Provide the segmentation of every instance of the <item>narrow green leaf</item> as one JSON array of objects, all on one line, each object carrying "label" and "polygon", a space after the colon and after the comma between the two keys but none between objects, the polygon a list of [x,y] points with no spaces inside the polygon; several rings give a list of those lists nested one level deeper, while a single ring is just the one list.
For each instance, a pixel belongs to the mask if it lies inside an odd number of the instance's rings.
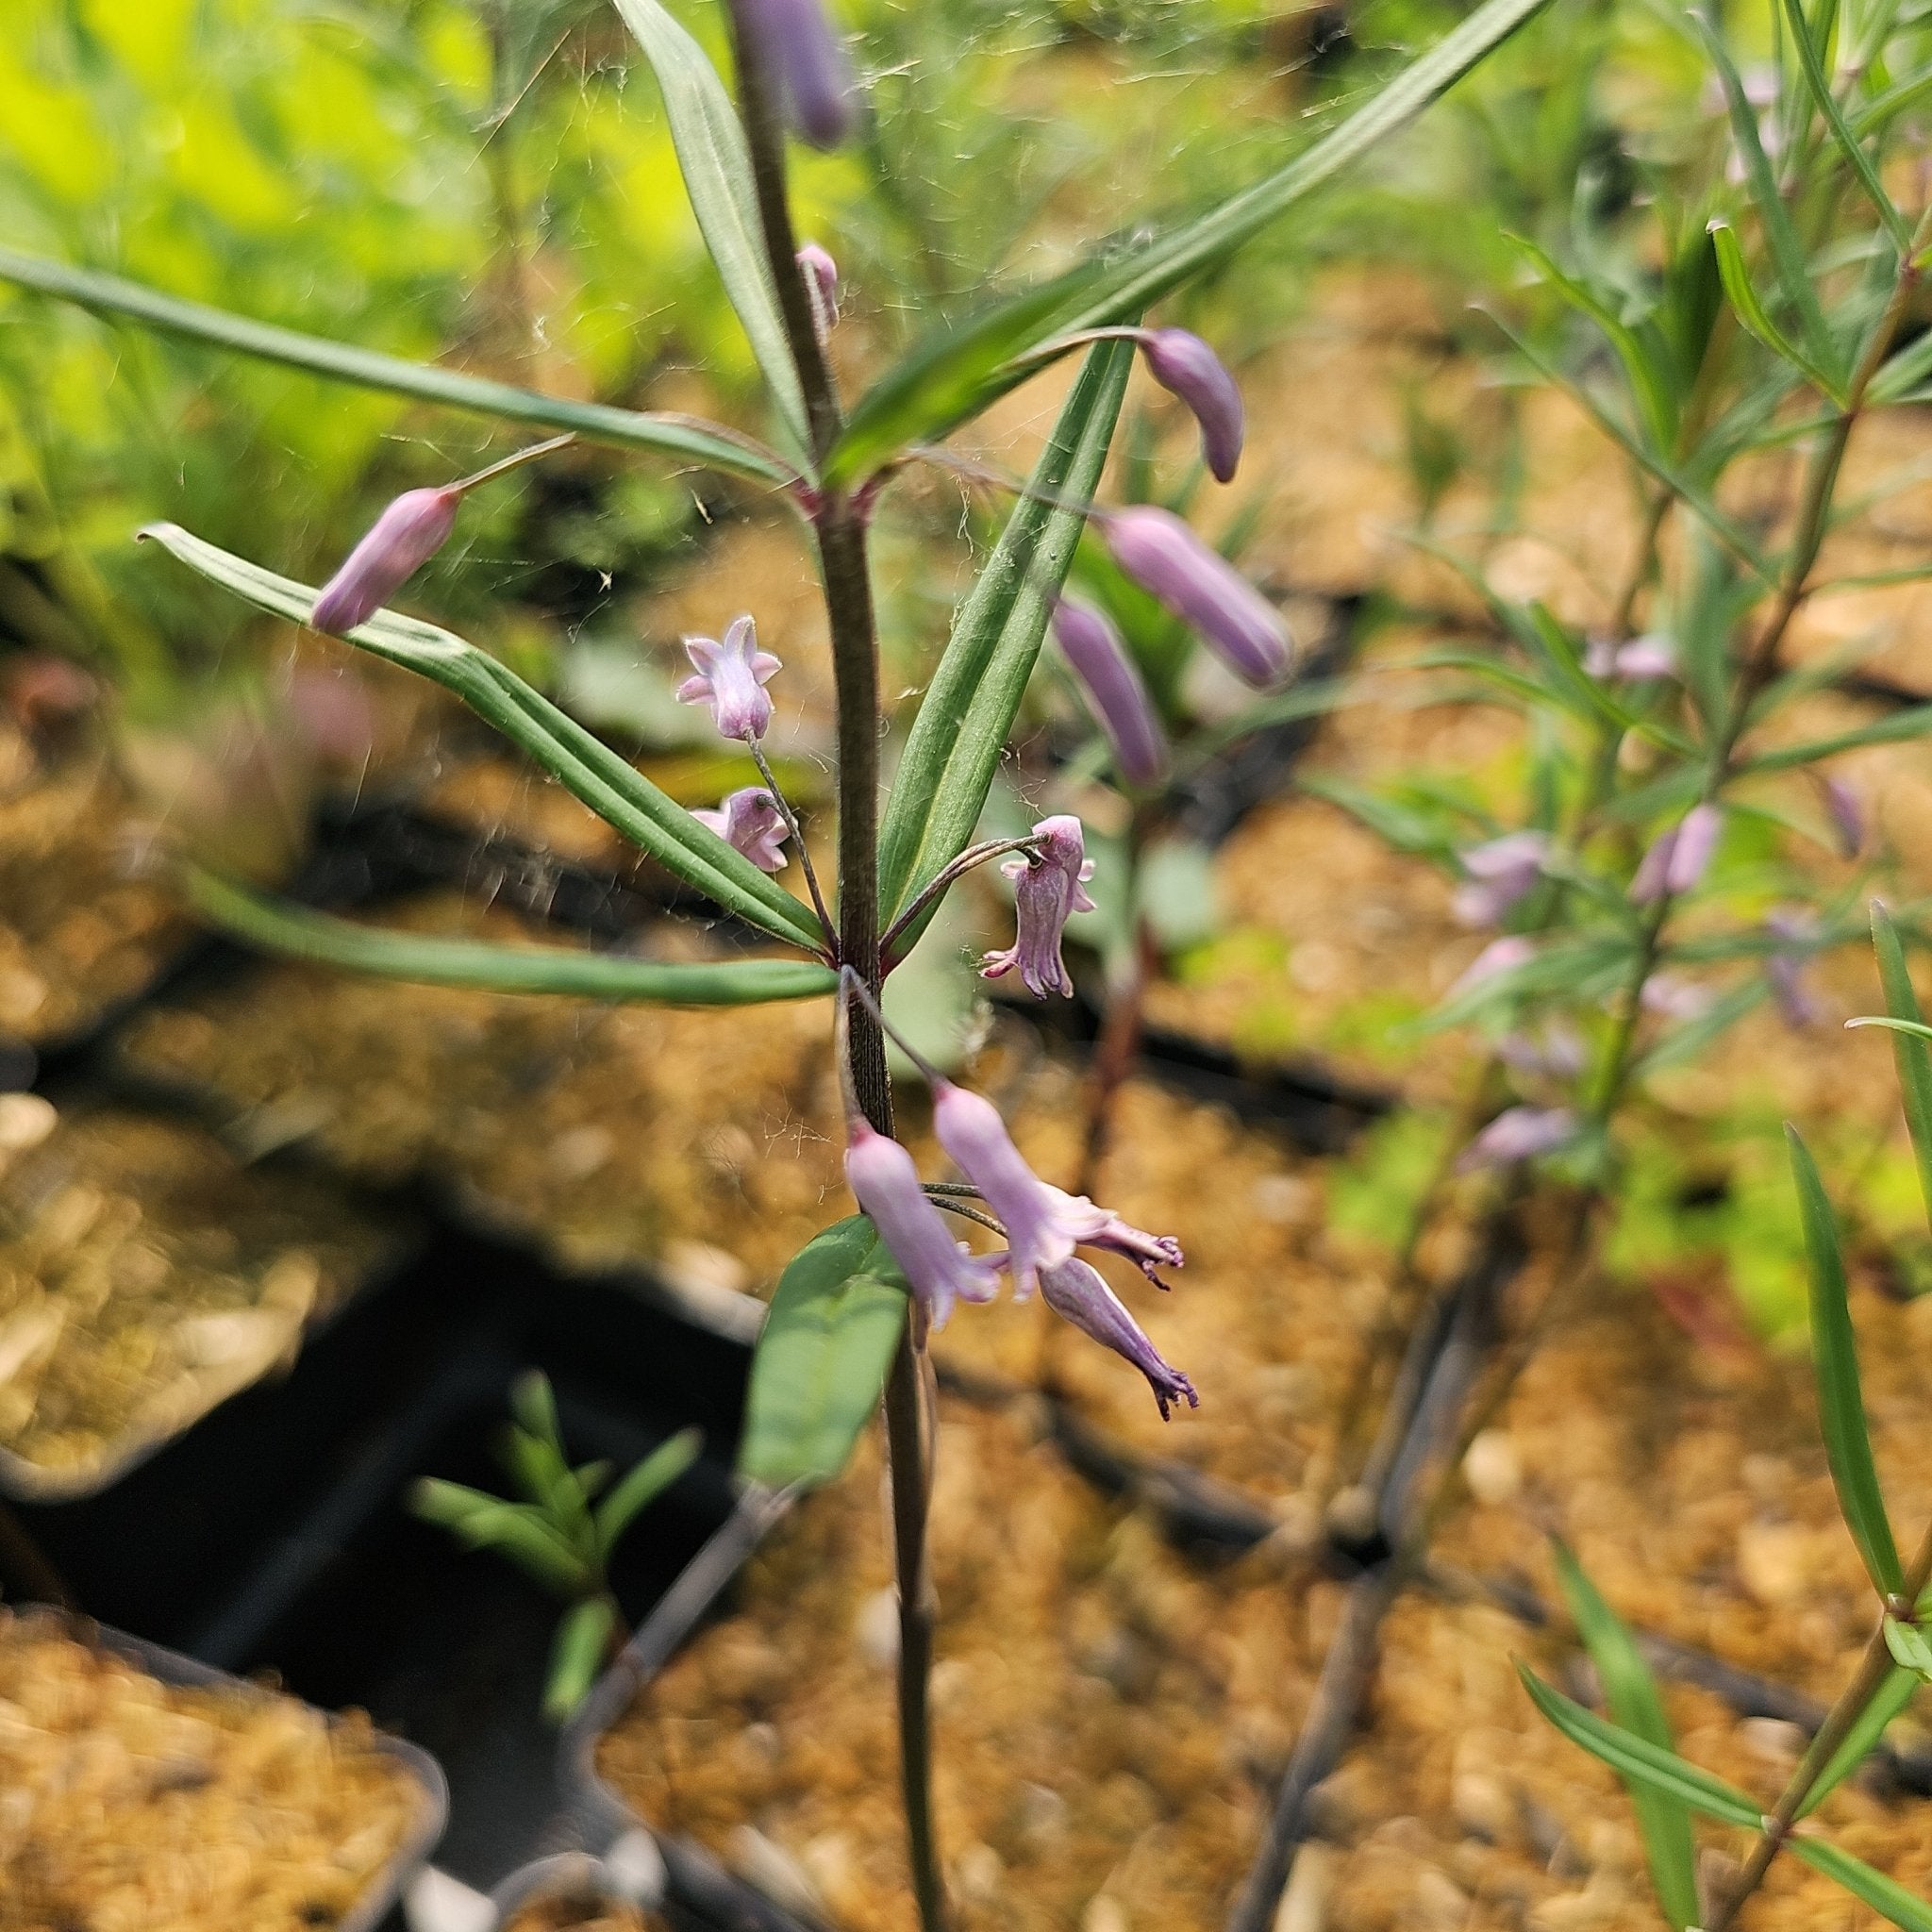
[{"label": "narrow green leaf", "polygon": [[1916,1673],[1895,1666],[1821,1772],[1800,1810],[1800,1817],[1813,1812],[1830,1791],[1855,1772],[1880,1740],[1886,1728],[1911,1702],[1922,1683]]},{"label": "narrow green leaf", "polygon": [[1798,369],[1833,402],[1842,405],[1841,383],[1779,329],[1759,300],[1732,226],[1721,218],[1713,218],[1708,228],[1725,294],[1741,325],[1772,352]]},{"label": "narrow green leaf", "polygon": [[695,1428],[686,1428],[667,1440],[638,1463],[598,1503],[593,1513],[599,1545],[606,1558],[639,1512],[680,1477],[697,1457],[702,1445],[702,1433]]},{"label": "narrow green leaf", "polygon": [[1795,1126],[1786,1128],[1799,1197],[1810,1281],[1811,1331],[1821,1425],[1840,1510],[1875,1588],[1887,1597],[1902,1589],[1903,1574],[1876,1475],[1862,1400],[1856,1344],[1835,1218],[1813,1160]]},{"label": "narrow green leaf", "polygon": [[[955,333],[937,350],[922,345],[907,364],[889,372],[855,409],[847,437],[826,464],[829,475],[859,475],[858,445],[873,446],[891,396],[904,393],[917,367],[923,394],[935,397],[942,389],[941,365],[961,372],[982,371],[994,342],[1009,359],[1054,337],[1131,321],[1163,295],[1224,260],[1307,195],[1410,120],[1537,13],[1545,0],[1486,0],[1453,30],[1375,92],[1363,107],[1298,157],[1243,192],[1145,242],[1129,243],[1046,286],[1024,291]],[[995,395],[1027,378],[1031,365],[1008,359],[1001,373],[958,382],[954,394],[961,408],[982,409]],[[932,441],[955,425],[929,415],[921,435]]]},{"label": "narrow green leaf", "polygon": [[363,388],[409,396],[508,422],[575,433],[589,441],[628,448],[647,449],[768,484],[786,485],[795,480],[793,470],[754,445],[684,417],[655,415],[524,391],[505,384],[308,335],[161,293],[132,281],[0,248],[0,278],[110,317],[125,317],[154,328]]},{"label": "narrow green leaf", "polygon": [[1874,944],[1888,1013],[1899,1025],[1893,1029],[1894,1061],[1928,1218],[1932,1220],[1932,1054],[1924,1041],[1932,1032],[1907,1030],[1924,1026],[1901,940],[1887,907],[1874,899],[1871,911]]},{"label": "narrow green leaf", "polygon": [[200,871],[185,874],[186,897],[197,912],[227,932],[269,952],[363,974],[436,985],[689,1007],[730,1006],[822,996],[836,990],[836,974],[815,961],[781,959],[663,963],[608,954],[555,948],[519,947],[381,929],[260,897]]},{"label": "narrow green leaf", "polygon": [[[560,780],[574,794],[641,849],[738,916],[782,939],[815,950],[821,942],[814,916],[770,877],[494,658],[449,631],[383,609],[343,641],[443,685]],[[314,604],[313,590],[210,544],[173,524],[158,524],[142,531],[190,568],[271,614],[304,625]]]},{"label": "narrow green leaf", "polygon": [[1042,498],[1086,502],[1099,483],[1133,357],[1129,345],[1109,341],[1091,352],[1023,496],[954,622],[950,638],[913,723],[882,819],[880,837],[881,902],[896,912],[971,841],[1041,647],[1055,594],[1065,579],[1085,521],[1080,511]]},{"label": "narrow green leaf", "polygon": [[554,1724],[561,1724],[574,1715],[602,1670],[617,1621],[617,1608],[608,1595],[599,1595],[575,1605],[560,1621],[553,1643],[543,1701],[543,1715]]},{"label": "narrow green leaf", "polygon": [[908,1292],[868,1218],[855,1215],[823,1231],[793,1258],[782,1274],[754,1354],[738,1468],[741,1475],[774,1488],[827,1482],[842,1472],[858,1436],[877,1405],[907,1313]]},{"label": "narrow green leaf", "polygon": [[495,1548],[512,1559],[546,1587],[569,1595],[582,1591],[590,1577],[584,1560],[535,1507],[514,1504],[434,1478],[419,1480],[409,1494],[412,1511],[447,1529],[472,1548]]},{"label": "narrow green leaf", "polygon": [[1893,1880],[1824,1840],[1797,1835],[1789,1840],[1789,1849],[1797,1857],[1834,1881],[1906,1932],[1932,1932],[1932,1907]]},{"label": "narrow green leaf", "polygon": [[1608,1723],[1544,1683],[1519,1661],[1517,1673],[1539,1709],[1566,1738],[1628,1779],[1634,1779],[1719,1821],[1755,1831],[1761,1824],[1761,1810],[1744,1794],[1674,1754]]},{"label": "narrow green leaf", "polygon": [[1848,750],[1877,743],[1906,742],[1932,735],[1932,704],[1908,707],[1861,726],[1830,737],[1770,750],[1754,757],[1740,766],[1740,772],[1753,774],[1800,768]]},{"label": "narrow green leaf", "polygon": [[807,414],[764,247],[750,159],[740,122],[724,84],[699,43],[655,0],[616,0],[617,9],[649,60],[658,79],[688,196],[714,264],[776,403],[791,455],[808,470],[810,440]]},{"label": "narrow green leaf", "polygon": [[560,1426],[552,1388],[547,1376],[540,1370],[530,1370],[517,1376],[512,1384],[510,1394],[511,1414],[525,1430],[541,1441],[560,1448]]},{"label": "narrow green leaf", "polygon": [[[1627,1630],[1563,1542],[1554,1540],[1553,1550],[1558,1578],[1572,1614],[1601,1679],[1610,1714],[1627,1732],[1665,1753],[1675,1753],[1674,1737],[1654,1676]],[[1681,1801],[1626,1774],[1625,1782],[1638,1816],[1658,1905],[1669,1924],[1680,1929],[1696,1925],[1701,1918],[1695,1874],[1695,1846],[1689,1811]]]}]

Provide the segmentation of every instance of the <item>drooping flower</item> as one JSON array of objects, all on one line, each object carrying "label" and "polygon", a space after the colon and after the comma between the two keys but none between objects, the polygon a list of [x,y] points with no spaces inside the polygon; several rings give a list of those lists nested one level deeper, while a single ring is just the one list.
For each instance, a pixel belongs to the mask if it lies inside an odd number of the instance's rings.
[{"label": "drooping flower", "polygon": [[1108,513],[1101,525],[1104,538],[1119,566],[1169,610],[1192,627],[1241,678],[1259,689],[1274,685],[1286,675],[1291,663],[1292,643],[1281,614],[1241,575],[1199,539],[1182,520],[1161,508],[1143,505]]},{"label": "drooping flower", "polygon": [[796,258],[803,274],[811,306],[815,331],[821,342],[826,341],[840,320],[839,299],[840,276],[836,263],[827,251],[816,242],[807,242],[798,249]]},{"label": "drooping flower", "polygon": [[1538,1108],[1518,1105],[1503,1111],[1489,1123],[1457,1159],[1457,1173],[1513,1165],[1561,1146],[1574,1137],[1578,1125],[1575,1114],[1568,1108]]},{"label": "drooping flower", "polygon": [[691,815],[717,834],[762,871],[774,874],[786,868],[788,859],[782,849],[789,828],[774,797],[761,786],[744,787],[727,795],[719,808],[695,809]]},{"label": "drooping flower", "polygon": [[1062,934],[1072,913],[1093,910],[1093,903],[1082,888],[1094,868],[1085,858],[1082,828],[1078,818],[1062,814],[1042,820],[1034,826],[1032,836],[1040,841],[1037,852],[1009,860],[1001,870],[1015,883],[1016,938],[1013,946],[987,954],[982,965],[982,976],[993,978],[1018,968],[1024,985],[1038,998],[1054,991],[1071,996],[1073,985],[1061,954]]},{"label": "drooping flower", "polygon": [[1121,776],[1130,785],[1147,789],[1158,783],[1168,769],[1168,744],[1141,675],[1117,629],[1103,612],[1078,600],[1063,596],[1056,601],[1054,631],[1063,653],[1088,698],[1090,708],[1110,743]]},{"label": "drooping flower", "polygon": [[856,119],[856,81],[844,42],[836,31],[822,0],[736,0],[744,33],[755,36],[776,79],[791,124],[805,140],[823,150],[835,147],[850,135]]},{"label": "drooping flower", "polygon": [[1212,475],[1224,484],[1236,474],[1244,438],[1244,412],[1241,393],[1231,375],[1207,341],[1190,330],[1174,327],[1142,330],[1138,338],[1150,372],[1160,385],[1182,401],[1194,416],[1200,430],[1204,458]]},{"label": "drooping flower", "polygon": [[722,642],[697,635],[682,640],[697,675],[684,680],[675,695],[681,704],[708,703],[717,731],[725,738],[758,741],[770,726],[774,702],[762,687],[783,667],[776,656],[758,648],[754,618],[744,614],[731,621]]},{"label": "drooping flower", "polygon": [[341,636],[368,620],[449,539],[463,491],[458,485],[407,491],[390,503],[317,595],[309,619],[314,629]]},{"label": "drooping flower", "polygon": [[1116,1352],[1142,1373],[1151,1386],[1163,1421],[1169,1419],[1173,1404],[1185,1399],[1190,1407],[1198,1407],[1198,1397],[1189,1378],[1169,1365],[1107,1283],[1091,1265],[1075,1257],[1041,1271],[1041,1296],[1052,1309],[1105,1346]]},{"label": "drooping flower", "polygon": [[1156,1286],[1166,1289],[1158,1270],[1163,1267],[1177,1269],[1185,1265],[1185,1255],[1176,1237],[1154,1235],[1131,1225],[1114,1210],[1099,1208],[1087,1197],[1070,1195],[1047,1183],[1041,1183],[1065,1218],[1077,1244],[1115,1253],[1132,1260]]},{"label": "drooping flower", "polygon": [[1805,971],[1819,932],[1815,919],[1803,909],[1790,910],[1778,909],[1766,916],[1765,927],[1784,943],[1767,958],[1765,972],[1772,994],[1785,1023],[1794,1030],[1806,1030],[1817,1024],[1822,1016],[1822,1008],[1805,979]]},{"label": "drooping flower", "polygon": [[1537,948],[1533,941],[1524,935],[1508,935],[1491,941],[1475,958],[1449,989],[1451,997],[1466,992],[1498,974],[1525,965],[1536,957]]},{"label": "drooping flower", "polygon": [[912,1157],[900,1143],[857,1120],[850,1127],[844,1164],[848,1185],[919,1298],[934,1328],[943,1327],[957,1299],[983,1304],[997,1293],[997,1261],[970,1254],[955,1238],[943,1215],[923,1190]]},{"label": "drooping flower", "polygon": [[1548,834],[1531,830],[1504,835],[1462,853],[1459,858],[1470,881],[1457,891],[1452,904],[1457,917],[1464,924],[1474,927],[1496,924],[1534,888],[1552,847]]}]

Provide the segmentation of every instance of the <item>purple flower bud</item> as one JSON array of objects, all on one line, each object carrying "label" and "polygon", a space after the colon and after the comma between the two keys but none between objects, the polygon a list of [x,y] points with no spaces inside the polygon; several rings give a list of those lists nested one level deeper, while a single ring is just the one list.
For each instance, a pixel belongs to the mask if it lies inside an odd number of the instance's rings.
[{"label": "purple flower bud", "polygon": [[1224,484],[1236,474],[1244,438],[1244,418],[1241,395],[1233,378],[1208,342],[1189,330],[1172,327],[1141,331],[1139,339],[1150,373],[1159,384],[1179,398],[1193,414],[1200,428],[1204,458],[1212,475]]},{"label": "purple flower bud", "polygon": [[815,331],[821,343],[827,341],[840,317],[839,301],[840,275],[836,263],[827,251],[815,242],[808,242],[798,249],[796,258],[802,271],[811,307]]},{"label": "purple flower bud", "polygon": [[1521,1073],[1568,1080],[1581,1072],[1587,1060],[1583,1040],[1572,1029],[1554,1021],[1545,1024],[1541,1033],[1516,1032],[1507,1035],[1497,1045],[1497,1055],[1505,1064]]},{"label": "purple flower bud", "polygon": [[1457,919],[1472,927],[1495,924],[1534,888],[1552,845],[1547,833],[1525,831],[1503,836],[1460,854],[1460,860],[1472,882],[1457,890],[1452,904]]},{"label": "purple flower bud", "polygon": [[843,41],[836,32],[821,0],[736,0],[743,33],[755,37],[776,79],[791,124],[805,140],[823,150],[836,147],[851,134],[855,120],[856,81]]},{"label": "purple flower bud", "polygon": [[1815,944],[1818,930],[1815,919],[1803,909],[1773,911],[1765,920],[1766,928],[1786,944],[1766,960],[1766,975],[1774,998],[1788,1027],[1802,1031],[1816,1025],[1823,1016],[1822,1007],[1805,982],[1804,970]]},{"label": "purple flower bud", "polygon": [[458,486],[408,491],[389,504],[317,596],[309,621],[316,630],[341,636],[367,621],[449,539],[462,493]]},{"label": "purple flower bud", "polygon": [[1144,789],[1158,784],[1168,769],[1168,745],[1138,669],[1114,625],[1100,610],[1071,598],[1060,597],[1055,606],[1054,627],[1060,647],[1085,691],[1091,708],[1111,744],[1120,774],[1128,784]]},{"label": "purple flower bud", "polygon": [[1097,1272],[1083,1260],[1073,1258],[1041,1271],[1041,1296],[1052,1309],[1103,1345],[1116,1352],[1142,1373],[1152,1389],[1163,1421],[1170,1419],[1171,1405],[1184,1399],[1191,1407],[1198,1407],[1198,1397],[1190,1380],[1164,1361],[1132,1316]]},{"label": "purple flower bud", "polygon": [[1650,905],[1665,895],[1675,895],[1693,890],[1702,878],[1711,858],[1722,827],[1722,812],[1712,805],[1701,804],[1693,808],[1678,824],[1658,835],[1643,856],[1628,892],[1633,904]]},{"label": "purple flower bud", "polygon": [[1864,814],[1857,793],[1842,781],[1832,777],[1823,777],[1821,783],[1826,808],[1839,836],[1843,856],[1847,858],[1856,858],[1863,848],[1865,837]]},{"label": "purple flower bud", "polygon": [[1557,1148],[1574,1137],[1577,1124],[1575,1114],[1568,1108],[1540,1108],[1517,1105],[1495,1116],[1466,1148],[1456,1164],[1458,1173],[1512,1165]]},{"label": "purple flower bud", "polygon": [[1463,972],[1449,990],[1452,996],[1470,991],[1500,974],[1524,966],[1537,956],[1535,942],[1526,936],[1513,935],[1497,939],[1486,946]]},{"label": "purple flower bud", "polygon": [[935,1329],[943,1326],[957,1299],[979,1304],[992,1300],[997,1291],[998,1263],[971,1254],[956,1241],[943,1216],[922,1189],[913,1158],[901,1144],[858,1121],[851,1127],[844,1163],[849,1187],[918,1296]]},{"label": "purple flower bud", "polygon": [[694,809],[691,816],[716,833],[759,869],[773,874],[786,868],[788,861],[782,848],[789,828],[774,797],[762,787],[752,786],[729,793],[717,809]]},{"label": "purple flower bud", "polygon": [[1051,991],[1071,996],[1074,988],[1060,951],[1064,927],[1072,913],[1095,909],[1082,885],[1092,875],[1092,862],[1084,858],[1084,840],[1078,818],[1059,814],[1036,824],[1032,836],[1041,841],[1038,853],[1009,860],[1001,871],[1015,882],[1016,939],[1012,947],[987,954],[982,965],[982,975],[992,979],[1017,968],[1033,996],[1043,998]]},{"label": "purple flower bud", "polygon": [[1688,1023],[1699,1019],[1710,1009],[1714,997],[1709,989],[1667,973],[1657,973],[1647,978],[1639,997],[1641,1009],[1668,1019]]},{"label": "purple flower bud", "polygon": [[1615,655],[1615,669],[1621,676],[1633,679],[1657,679],[1675,675],[1677,671],[1677,652],[1674,642],[1668,637],[1658,634],[1648,634],[1624,644]]},{"label": "purple flower bud", "polygon": [[1284,620],[1258,591],[1173,513],[1154,506],[1138,506],[1106,514],[1101,529],[1119,567],[1172,612],[1192,627],[1244,680],[1260,689],[1276,684],[1290,670],[1292,646]]},{"label": "purple flower bud", "polygon": [[680,704],[709,703],[717,730],[726,738],[756,741],[761,739],[771,724],[774,703],[762,688],[782,667],[778,658],[758,648],[754,620],[746,614],[732,621],[722,642],[702,637],[684,638],[685,649],[698,675],[685,680],[675,694]]}]

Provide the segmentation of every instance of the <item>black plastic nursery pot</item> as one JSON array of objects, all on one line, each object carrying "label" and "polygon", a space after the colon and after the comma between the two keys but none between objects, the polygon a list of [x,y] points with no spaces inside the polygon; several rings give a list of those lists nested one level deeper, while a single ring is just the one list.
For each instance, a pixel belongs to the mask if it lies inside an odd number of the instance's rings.
[{"label": "black plastic nursery pot", "polygon": [[[448,1815],[450,1794],[441,1767],[431,1755],[413,1742],[378,1731],[372,1740],[376,1750],[403,1767],[417,1793],[417,1817],[409,1831],[383,1866],[373,1875],[350,1911],[332,1922],[331,1932],[373,1932],[385,1925],[411,1878],[428,1859],[441,1837]],[[195,1689],[223,1688],[263,1699],[276,1694],[152,1641],[96,1624],[85,1627],[85,1636],[103,1650],[119,1656],[164,1685]]]},{"label": "black plastic nursery pot", "polygon": [[495,1915],[491,1932],[517,1932],[519,1916],[547,1906],[557,1913],[552,1923],[575,1924],[578,1919],[641,1927],[642,1932],[661,1932],[667,1922],[661,1912],[664,1870],[650,1838],[640,1832],[609,1857],[601,1857],[581,1850],[553,1854],[516,1870],[491,1891],[490,1903]]}]

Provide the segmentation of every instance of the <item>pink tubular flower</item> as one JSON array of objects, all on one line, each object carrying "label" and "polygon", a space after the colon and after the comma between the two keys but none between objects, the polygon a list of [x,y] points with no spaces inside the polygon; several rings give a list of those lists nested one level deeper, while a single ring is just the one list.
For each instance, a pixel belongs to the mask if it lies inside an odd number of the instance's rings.
[{"label": "pink tubular flower", "polygon": [[1459,859],[1471,881],[1457,890],[1452,904],[1457,917],[1465,924],[1475,926],[1494,924],[1534,888],[1552,846],[1547,833],[1524,831],[1503,836],[1462,853]]},{"label": "pink tubular flower", "polygon": [[1112,748],[1120,774],[1128,784],[1144,789],[1158,784],[1168,770],[1168,747],[1141,675],[1117,629],[1104,613],[1082,602],[1063,596],[1057,600],[1053,619],[1056,637]]},{"label": "pink tubular flower", "polygon": [[1603,637],[1591,639],[1583,658],[1584,670],[1591,676],[1606,680],[1615,677],[1648,680],[1675,675],[1677,669],[1677,652],[1674,641],[1660,634],[1648,634],[1620,644]]},{"label": "pink tubular flower", "polygon": [[823,150],[835,147],[851,134],[856,116],[856,83],[847,52],[820,0],[735,0],[743,32],[756,37],[782,92],[790,123],[805,140]]},{"label": "pink tubular flower", "polygon": [[340,636],[367,621],[449,539],[462,492],[458,486],[410,490],[391,501],[319,592],[308,620],[316,630]]},{"label": "pink tubular flower", "polygon": [[825,341],[838,323],[840,276],[836,262],[826,250],[815,242],[808,242],[798,249],[796,258],[803,273],[811,308],[815,332],[822,344]]},{"label": "pink tubular flower", "polygon": [[1098,1208],[1087,1197],[1070,1195],[1049,1184],[1041,1183],[1070,1228],[1076,1243],[1115,1253],[1132,1260],[1158,1288],[1166,1288],[1158,1272],[1160,1267],[1181,1268],[1186,1258],[1176,1237],[1156,1236],[1130,1225],[1115,1211]]},{"label": "pink tubular flower", "polygon": [[1494,940],[1482,950],[1449,989],[1451,996],[1471,991],[1491,977],[1525,965],[1537,956],[1535,942],[1526,936],[1511,935]]},{"label": "pink tubular flower", "polygon": [[1208,343],[1191,331],[1171,327],[1141,331],[1138,339],[1149,370],[1157,381],[1184,403],[1196,419],[1201,435],[1204,458],[1212,475],[1224,484],[1236,474],[1244,438],[1244,413],[1241,393],[1231,375]]},{"label": "pink tubular flower", "polygon": [[771,793],[762,787],[753,786],[731,792],[716,809],[695,809],[691,815],[717,834],[761,870],[775,874],[789,863],[781,847],[789,831],[784,816]]},{"label": "pink tubular flower", "polygon": [[1055,991],[1070,996],[1074,988],[1060,951],[1064,927],[1072,913],[1093,910],[1093,903],[1082,888],[1094,867],[1084,857],[1084,839],[1078,818],[1058,814],[1035,824],[1032,836],[1041,842],[1038,853],[1009,860],[1001,870],[1014,881],[1016,904],[1016,940],[1012,947],[988,954],[982,965],[983,977],[999,977],[1017,967],[1026,987],[1038,998]]},{"label": "pink tubular flower", "polygon": [[1041,1271],[1041,1293],[1048,1306],[1094,1340],[1123,1357],[1144,1374],[1153,1391],[1163,1421],[1170,1419],[1171,1406],[1182,1399],[1191,1407],[1198,1407],[1198,1398],[1190,1379],[1168,1365],[1103,1278],[1087,1263],[1074,1257]]},{"label": "pink tubular flower", "polygon": [[1291,641],[1280,613],[1248,582],[1174,514],[1157,507],[1141,505],[1106,514],[1101,533],[1119,566],[1176,617],[1191,625],[1242,679],[1258,688],[1271,687],[1286,675],[1291,662]]},{"label": "pink tubular flower", "polygon": [[957,1299],[979,1304],[992,1300],[997,1291],[998,1264],[986,1257],[973,1256],[955,1239],[942,1215],[923,1190],[912,1158],[899,1142],[879,1134],[860,1120],[851,1126],[844,1164],[849,1187],[918,1296],[935,1328],[943,1327]]},{"label": "pink tubular flower", "polygon": [[1805,980],[1805,968],[1817,942],[1817,923],[1807,911],[1778,909],[1766,916],[1765,927],[1784,944],[1766,960],[1766,976],[1775,1004],[1788,1027],[1801,1032],[1817,1024],[1823,1016],[1820,1004]]},{"label": "pink tubular flower", "polygon": [[1457,1173],[1468,1173],[1478,1169],[1509,1166],[1557,1148],[1573,1138],[1577,1128],[1576,1115],[1568,1108],[1541,1108],[1520,1106],[1507,1109],[1491,1121],[1463,1152],[1456,1164]]},{"label": "pink tubular flower", "polygon": [[1692,807],[1679,824],[1658,835],[1643,856],[1628,893],[1634,904],[1651,904],[1667,895],[1677,895],[1693,890],[1701,880],[1712,856],[1722,826],[1721,809],[1708,803]]},{"label": "pink tubular flower", "polygon": [[754,618],[744,614],[732,621],[722,642],[705,637],[686,637],[683,645],[698,675],[686,679],[675,692],[678,703],[709,703],[717,731],[725,738],[755,741],[761,739],[771,724],[774,706],[763,687],[782,667],[777,657],[758,648]]}]

